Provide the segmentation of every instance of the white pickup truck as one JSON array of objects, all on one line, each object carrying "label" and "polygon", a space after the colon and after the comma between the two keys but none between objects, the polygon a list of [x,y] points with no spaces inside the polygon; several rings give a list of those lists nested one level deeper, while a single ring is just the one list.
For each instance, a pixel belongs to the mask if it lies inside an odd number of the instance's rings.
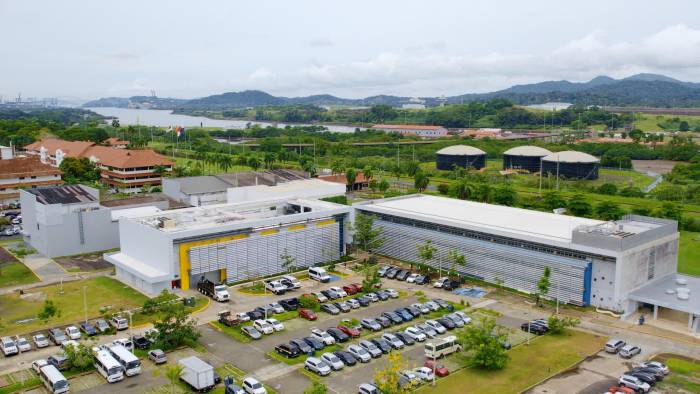
[{"label": "white pickup truck", "polygon": [[287,290],[287,286],[280,282],[280,281],[275,280],[265,281],[265,286],[267,290],[277,295],[281,295],[285,293]]}]

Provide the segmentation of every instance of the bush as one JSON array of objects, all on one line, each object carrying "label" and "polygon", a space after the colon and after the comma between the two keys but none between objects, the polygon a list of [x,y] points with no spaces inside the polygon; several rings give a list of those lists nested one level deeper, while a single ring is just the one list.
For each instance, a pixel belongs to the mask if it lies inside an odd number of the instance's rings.
[{"label": "bush", "polygon": [[442,183],[437,185],[437,189],[439,193],[443,195],[447,195],[449,192],[449,185],[447,184]]},{"label": "bush", "polygon": [[320,309],[320,304],[317,298],[312,295],[308,294],[304,294],[299,297],[299,302],[301,307],[303,308],[310,309],[315,311],[319,311]]},{"label": "bush", "polygon": [[612,195],[616,195],[618,191],[617,187],[613,184],[609,183],[605,183],[598,188],[597,191],[599,194]]},{"label": "bush", "polygon": [[559,335],[565,332],[567,328],[574,327],[580,324],[580,320],[574,318],[566,317],[560,317],[556,315],[553,315],[548,318],[548,322],[549,332],[554,335]]}]

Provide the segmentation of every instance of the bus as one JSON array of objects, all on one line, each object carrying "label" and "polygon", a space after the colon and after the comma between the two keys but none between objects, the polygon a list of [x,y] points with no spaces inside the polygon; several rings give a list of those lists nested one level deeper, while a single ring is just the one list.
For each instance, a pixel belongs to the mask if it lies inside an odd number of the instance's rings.
[{"label": "bus", "polygon": [[426,343],[425,346],[425,354],[427,358],[432,359],[436,359],[453,353],[461,350],[462,348],[458,342],[456,336],[447,336],[447,337]]},{"label": "bus", "polygon": [[52,393],[56,394],[67,393],[69,392],[69,382],[59,370],[53,365],[48,364],[40,368],[39,373],[39,377],[42,382],[47,389]]},{"label": "bus", "polygon": [[141,364],[139,359],[125,347],[119,344],[115,344],[107,347],[108,349],[115,360],[120,363],[125,370],[126,376],[130,377],[141,373]]},{"label": "bus", "polygon": [[113,358],[109,351],[103,349],[96,351],[95,358],[95,363],[94,365],[98,372],[110,383],[118,382],[124,378],[123,368],[119,362]]}]

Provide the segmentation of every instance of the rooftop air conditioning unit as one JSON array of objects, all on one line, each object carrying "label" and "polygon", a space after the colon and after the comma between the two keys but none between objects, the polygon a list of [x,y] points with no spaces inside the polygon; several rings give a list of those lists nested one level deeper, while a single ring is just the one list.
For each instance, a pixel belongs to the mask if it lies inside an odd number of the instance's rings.
[{"label": "rooftop air conditioning unit", "polygon": [[174,228],[177,222],[173,219],[165,217],[162,217],[158,219],[158,227],[160,228],[167,229]]}]

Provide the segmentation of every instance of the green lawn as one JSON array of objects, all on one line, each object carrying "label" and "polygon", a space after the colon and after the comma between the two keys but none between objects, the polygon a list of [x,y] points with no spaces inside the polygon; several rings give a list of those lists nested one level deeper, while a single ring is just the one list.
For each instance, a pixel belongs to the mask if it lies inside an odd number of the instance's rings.
[{"label": "green lawn", "polygon": [[30,270],[21,262],[7,262],[5,263],[0,263],[0,287],[14,286],[38,282],[39,280],[34,273]]},{"label": "green lawn", "polygon": [[700,276],[700,233],[685,231],[681,231],[679,247],[678,270],[679,272],[691,275]]},{"label": "green lawn", "polygon": [[459,393],[508,393],[519,392],[542,380],[571,366],[602,347],[607,339],[602,337],[578,331],[569,331],[567,335],[557,336],[548,335],[536,338],[530,345],[520,345],[508,352],[510,359],[507,366],[503,370],[497,371],[489,371],[467,368],[451,374],[447,377],[439,380],[435,388],[428,385],[424,386],[417,391],[421,393],[440,393],[444,394]]},{"label": "green lawn", "polygon": [[671,370],[671,374],[661,383],[657,386],[661,390],[666,390],[663,392],[681,392],[696,393],[700,392],[700,364],[696,362],[675,358],[670,358],[665,361]]},{"label": "green lawn", "polygon": [[[141,306],[148,297],[116,280],[106,277],[99,277],[87,280],[63,283],[63,294],[59,294],[60,284],[31,289],[26,292],[22,299],[17,293],[8,294],[0,296],[0,309],[2,313],[3,325],[0,329],[1,335],[25,333],[51,326],[75,322],[84,319],[83,286],[86,287],[87,312],[89,318],[100,316],[100,308],[109,307],[113,310],[126,309]],[[24,319],[34,319],[41,309],[46,298],[55,302],[60,310],[60,317],[54,317],[46,323],[39,320],[33,320],[23,323],[16,323]]]}]

